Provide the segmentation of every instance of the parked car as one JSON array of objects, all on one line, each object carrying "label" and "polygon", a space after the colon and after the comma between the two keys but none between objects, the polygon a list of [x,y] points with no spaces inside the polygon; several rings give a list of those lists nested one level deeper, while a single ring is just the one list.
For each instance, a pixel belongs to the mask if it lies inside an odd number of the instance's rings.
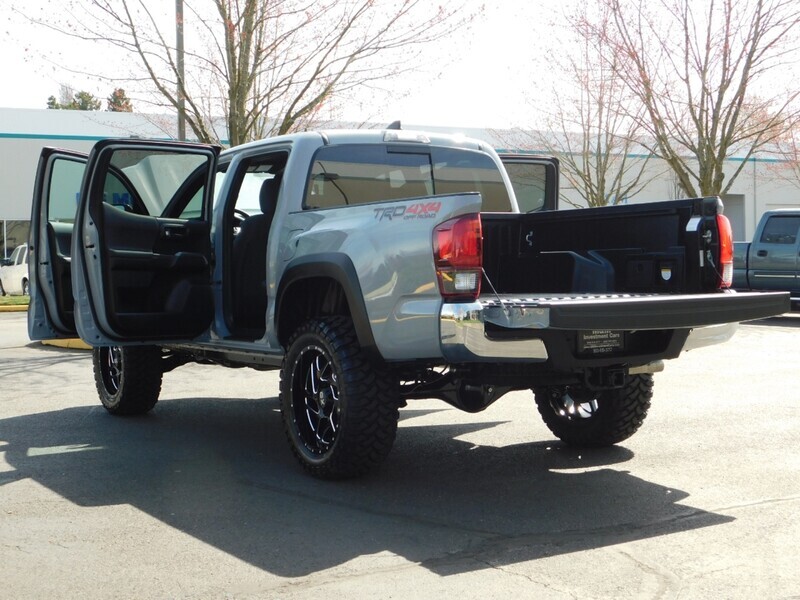
[{"label": "parked car", "polygon": [[23,244],[15,248],[11,255],[8,259],[3,259],[0,268],[0,295],[29,295],[29,280],[28,261],[29,253],[27,244]]},{"label": "parked car", "polygon": [[800,311],[800,209],[778,209],[765,212],[758,225],[752,242],[738,242],[734,244],[734,271],[733,288],[739,290],[755,290],[790,291],[792,311]]}]

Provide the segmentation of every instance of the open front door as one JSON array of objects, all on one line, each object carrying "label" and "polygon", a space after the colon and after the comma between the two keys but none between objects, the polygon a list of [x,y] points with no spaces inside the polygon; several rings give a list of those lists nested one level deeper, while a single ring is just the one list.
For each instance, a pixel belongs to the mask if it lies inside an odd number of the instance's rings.
[{"label": "open front door", "polygon": [[81,190],[80,201],[72,244],[72,283],[75,302],[75,324],[81,338],[91,345],[123,345],[128,343],[188,341],[208,330],[213,318],[213,305],[211,287],[212,249],[210,230],[214,174],[219,148],[204,145],[134,140],[106,140],[97,143],[89,156]]},{"label": "open front door", "polygon": [[35,181],[31,220],[29,269],[30,285],[30,305],[28,313],[28,323],[29,337],[33,340],[51,339],[76,336],[71,279],[71,262],[70,249],[80,190],[86,164],[86,154],[46,147],[41,152]]}]

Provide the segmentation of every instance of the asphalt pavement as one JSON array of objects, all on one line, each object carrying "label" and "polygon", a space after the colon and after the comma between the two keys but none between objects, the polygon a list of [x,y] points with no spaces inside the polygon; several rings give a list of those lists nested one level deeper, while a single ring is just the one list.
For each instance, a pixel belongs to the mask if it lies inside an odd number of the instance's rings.
[{"label": "asphalt pavement", "polygon": [[0,597],[7,598],[492,598],[580,599],[589,598],[800,598],[800,376],[797,369],[800,314],[743,325],[730,343],[685,353],[656,376],[654,403],[642,430],[618,447],[596,451],[569,449],[554,439],[539,418],[530,393],[514,392],[478,415],[464,414],[438,401],[413,401],[403,410],[394,451],[378,473],[355,481],[326,483],[306,476],[293,459],[283,434],[277,400],[278,373],[190,364],[166,375],[159,405],[147,417],[110,417],[98,403],[88,351],[49,347],[27,341],[24,313],[1,313],[0,330]]}]

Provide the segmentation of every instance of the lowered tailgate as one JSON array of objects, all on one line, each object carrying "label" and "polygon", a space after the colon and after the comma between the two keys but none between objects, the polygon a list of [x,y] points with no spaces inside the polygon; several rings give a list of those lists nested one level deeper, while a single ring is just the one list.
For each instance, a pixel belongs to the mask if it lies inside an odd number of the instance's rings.
[{"label": "lowered tailgate", "polygon": [[732,335],[738,322],[774,316],[789,311],[789,293],[727,292],[691,295],[602,295],[515,297],[505,295],[483,296],[473,303],[443,303],[440,316],[441,351],[448,360],[468,362],[492,360],[535,362],[547,361],[556,369],[617,364],[644,365],[654,361],[676,357],[682,350],[725,341]]},{"label": "lowered tailgate", "polygon": [[677,295],[620,295],[520,298],[499,297],[482,299],[485,321],[502,327],[515,328],[586,330],[637,330],[690,328],[764,318],[790,311],[789,294],[780,292],[768,293],[749,292],[740,294],[732,291],[713,294]]}]

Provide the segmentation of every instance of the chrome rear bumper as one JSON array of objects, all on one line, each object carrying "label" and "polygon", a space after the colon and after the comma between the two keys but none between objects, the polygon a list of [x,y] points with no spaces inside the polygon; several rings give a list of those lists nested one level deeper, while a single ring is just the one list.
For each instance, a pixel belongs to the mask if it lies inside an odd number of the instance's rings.
[{"label": "chrome rear bumper", "polygon": [[[495,302],[487,306],[479,300],[471,303],[442,304],[440,315],[440,340],[443,357],[449,362],[477,362],[489,360],[523,362],[545,362],[549,358],[545,342],[540,339],[491,339],[484,332],[487,323],[511,329],[521,329],[542,330],[549,329],[549,309],[527,306],[509,306],[499,307]],[[738,323],[723,323],[692,328],[683,349],[685,351],[728,341],[735,333]]]}]

